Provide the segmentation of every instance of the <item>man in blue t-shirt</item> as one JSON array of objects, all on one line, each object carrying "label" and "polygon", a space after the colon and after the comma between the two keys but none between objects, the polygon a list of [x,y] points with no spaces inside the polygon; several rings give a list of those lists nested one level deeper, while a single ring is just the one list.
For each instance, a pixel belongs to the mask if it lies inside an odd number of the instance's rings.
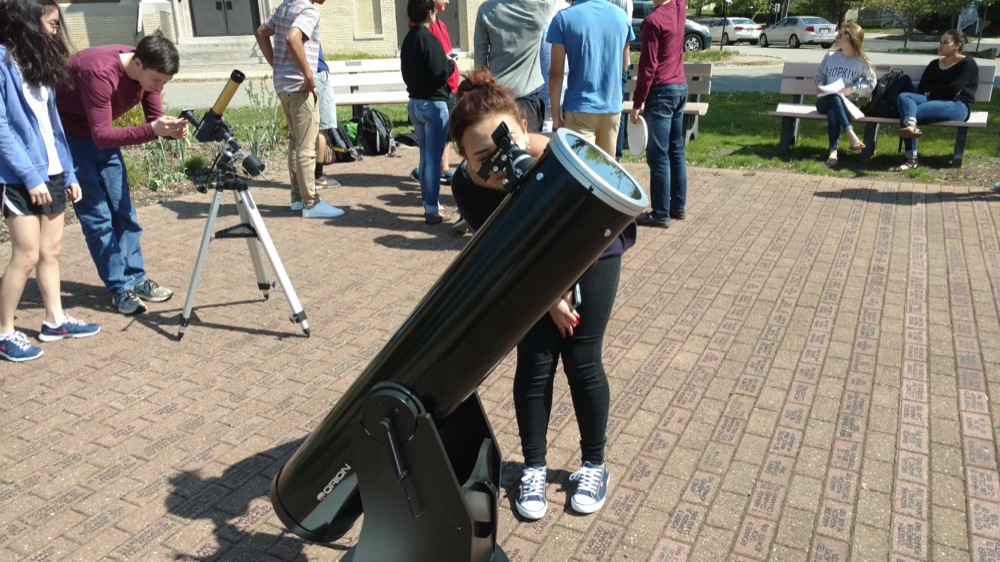
[{"label": "man in blue t-shirt", "polygon": [[[622,92],[622,74],[629,65],[629,43],[635,36],[624,10],[606,0],[578,0],[572,6],[556,13],[545,40],[552,44],[549,78],[550,99],[554,131],[564,126],[581,134],[613,157],[620,123]],[[568,84],[562,103],[559,102],[567,56],[569,65]]]}]

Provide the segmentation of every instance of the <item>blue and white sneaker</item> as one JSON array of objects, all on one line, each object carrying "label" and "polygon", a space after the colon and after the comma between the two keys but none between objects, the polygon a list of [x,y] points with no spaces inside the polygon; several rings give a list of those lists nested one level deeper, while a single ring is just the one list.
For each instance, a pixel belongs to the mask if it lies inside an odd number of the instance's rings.
[{"label": "blue and white sneaker", "polygon": [[571,507],[579,513],[587,514],[594,513],[605,504],[607,489],[611,477],[605,465],[597,466],[585,460],[581,469],[570,476],[570,480],[575,480],[579,481],[576,491],[571,499]]},{"label": "blue and white sneaker", "polygon": [[144,301],[156,303],[164,302],[170,299],[173,295],[173,291],[167,288],[159,286],[157,282],[148,279],[135,285],[133,289],[135,296]]},{"label": "blue and white sneaker", "polygon": [[529,520],[536,520],[542,518],[547,513],[546,480],[547,471],[545,467],[526,467],[523,471],[519,487],[518,496],[515,506],[519,514]]},{"label": "blue and white sneaker", "polygon": [[0,356],[15,362],[21,362],[33,360],[44,354],[43,350],[38,347],[32,345],[28,340],[24,333],[15,330],[11,335],[0,339]]},{"label": "blue and white sneaker", "polygon": [[46,342],[58,341],[64,338],[84,338],[94,336],[100,332],[100,328],[97,324],[84,322],[65,314],[64,321],[61,325],[52,327],[44,321],[39,334],[39,340]]}]

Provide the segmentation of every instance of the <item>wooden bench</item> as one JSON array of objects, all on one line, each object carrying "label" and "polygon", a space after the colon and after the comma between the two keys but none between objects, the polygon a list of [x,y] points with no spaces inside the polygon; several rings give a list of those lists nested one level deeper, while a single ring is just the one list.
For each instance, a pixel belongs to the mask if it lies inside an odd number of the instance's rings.
[{"label": "wooden bench", "polygon": [[[685,106],[684,115],[685,145],[698,136],[699,117],[707,114],[709,103],[701,101],[701,96],[711,94],[712,63],[684,63],[684,69],[689,91],[688,100]],[[631,97],[637,87],[637,76],[638,64],[633,64],[629,74],[629,78],[625,88],[626,99],[623,103],[623,112],[627,113],[632,110],[632,104]]]},{"label": "wooden bench", "polygon": [[[790,148],[798,139],[800,119],[826,120],[826,116],[819,114],[814,105],[802,103],[805,96],[816,96],[815,74],[819,63],[799,63],[785,62],[780,93],[792,96],[792,103],[779,103],[776,110],[768,114],[782,119],[779,152],[782,158],[787,158]],[[952,165],[957,168],[961,167],[969,128],[986,128],[988,112],[973,110],[967,122],[951,121],[919,125],[924,132],[931,127],[944,127],[957,129]],[[879,126],[883,124],[899,126],[899,118],[870,117],[866,116],[855,122],[865,124],[863,140],[866,146],[861,155],[862,161],[869,161],[875,154]],[[981,65],[979,83],[975,98],[975,102],[989,102],[991,98],[996,67]],[[899,69],[912,78],[914,86],[918,85],[926,65],[890,65],[876,65],[876,76],[880,77],[893,69]]]},{"label": "wooden bench", "polygon": [[[337,61],[328,61],[331,86],[334,88],[334,97],[337,105],[351,105],[354,117],[360,117],[365,107],[377,104],[407,103],[409,99],[400,68],[400,58],[388,59]],[[347,93],[342,92],[347,89]]]}]

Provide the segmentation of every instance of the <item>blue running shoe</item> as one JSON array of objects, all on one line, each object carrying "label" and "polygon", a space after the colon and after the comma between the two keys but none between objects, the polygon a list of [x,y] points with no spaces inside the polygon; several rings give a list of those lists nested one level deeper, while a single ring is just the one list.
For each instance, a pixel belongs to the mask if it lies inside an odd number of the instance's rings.
[{"label": "blue running shoe", "polygon": [[33,360],[43,355],[43,350],[38,347],[31,345],[24,333],[16,331],[10,335],[0,340],[0,356],[15,362],[21,362]]},{"label": "blue running shoe", "polygon": [[605,466],[597,466],[585,460],[581,469],[570,476],[570,480],[575,480],[579,481],[577,489],[571,499],[571,507],[579,513],[588,514],[593,513],[600,509],[605,503],[608,484],[610,479],[608,471]]},{"label": "blue running shoe", "polygon": [[535,520],[542,518],[547,513],[546,482],[547,471],[545,467],[527,467],[523,470],[519,488],[518,497],[515,503],[516,510],[526,519]]},{"label": "blue running shoe", "polygon": [[58,341],[64,338],[84,338],[94,336],[100,332],[100,328],[97,324],[91,323],[86,323],[82,321],[66,315],[64,321],[61,325],[53,327],[44,322],[39,335],[39,340],[46,342]]}]

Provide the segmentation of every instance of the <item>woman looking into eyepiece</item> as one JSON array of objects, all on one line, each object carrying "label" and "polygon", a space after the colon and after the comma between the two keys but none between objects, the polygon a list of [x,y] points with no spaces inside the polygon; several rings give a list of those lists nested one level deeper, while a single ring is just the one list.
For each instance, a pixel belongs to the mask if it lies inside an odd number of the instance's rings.
[{"label": "woman looking into eyepiece", "polygon": [[[582,466],[570,478],[578,483],[571,499],[571,507],[579,513],[593,513],[604,505],[610,477],[605,461],[606,432],[610,403],[609,385],[602,361],[603,338],[613,307],[619,280],[622,253],[635,243],[636,227],[634,221],[584,274],[574,289],[568,290],[530,330],[517,347],[517,365],[514,377],[514,401],[525,466],[521,476],[515,507],[523,517],[533,520],[543,517],[547,511],[546,484],[546,437],[553,399],[553,384],[560,356],[566,373],[581,437]],[[470,72],[458,88],[456,106],[451,115],[450,130],[460,155],[465,158],[453,180],[452,191],[461,214],[473,229],[478,229],[506,196],[503,186],[504,172],[492,173],[485,179],[479,178],[478,171],[496,148],[492,134],[502,122],[509,128],[513,142],[535,157],[541,156],[549,141],[545,136],[528,133],[525,115],[509,90],[497,84],[488,70],[482,68]]]}]

